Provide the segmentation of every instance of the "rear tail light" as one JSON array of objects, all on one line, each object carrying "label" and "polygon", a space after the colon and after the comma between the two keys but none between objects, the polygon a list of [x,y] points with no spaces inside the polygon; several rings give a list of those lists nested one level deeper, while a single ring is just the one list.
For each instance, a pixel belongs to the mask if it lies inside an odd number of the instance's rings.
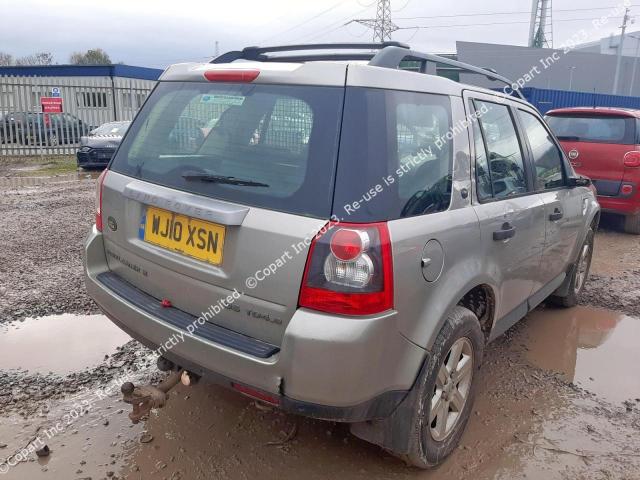
[{"label": "rear tail light", "polygon": [[635,168],[640,167],[640,151],[631,151],[627,153],[626,153],[624,157],[624,166],[628,168]]},{"label": "rear tail light", "polygon": [[215,70],[209,70],[204,72],[204,76],[208,81],[215,82],[230,82],[249,83],[255,80],[260,75],[260,71],[256,69],[236,69],[222,70],[219,69]]},{"label": "rear tail light", "polygon": [[368,315],[382,312],[393,308],[393,265],[389,233],[387,223],[357,224],[338,224],[330,222],[314,239],[310,247],[299,299],[299,306],[329,313],[352,315]]},{"label": "rear tail light", "polygon": [[103,231],[102,208],[102,201],[103,185],[108,171],[106,168],[100,175],[97,180],[96,193],[96,209],[95,222],[97,230],[101,232]]}]

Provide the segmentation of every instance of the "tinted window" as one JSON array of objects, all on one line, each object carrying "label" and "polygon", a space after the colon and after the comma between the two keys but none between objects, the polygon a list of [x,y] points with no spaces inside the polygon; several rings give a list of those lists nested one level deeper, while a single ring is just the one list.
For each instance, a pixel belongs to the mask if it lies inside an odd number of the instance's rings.
[{"label": "tinted window", "polygon": [[[325,218],[330,215],[343,97],[344,89],[327,87],[161,82],[138,115],[113,162],[112,170],[148,181],[194,193],[248,205]],[[247,181],[250,185],[231,185],[236,180]],[[221,182],[219,177],[225,177],[227,182]]]},{"label": "tinted window", "polygon": [[509,110],[507,106],[475,100],[476,108],[479,113],[479,122],[486,147],[492,188],[492,193],[495,198],[502,198],[527,192],[526,176],[524,168],[523,157],[515,126]]},{"label": "tinted window", "polygon": [[532,150],[533,159],[535,171],[536,190],[540,190],[556,188],[564,185],[563,157],[555,143],[551,138],[549,133],[540,120],[530,113],[520,110],[520,117]]},{"label": "tinted window", "polygon": [[547,122],[559,140],[599,143],[626,144],[635,144],[636,129],[634,118],[618,116],[574,115],[547,116]]},{"label": "tinted window", "polygon": [[443,211],[449,207],[451,192],[452,145],[447,136],[451,127],[451,114],[450,99],[445,96],[354,87],[347,89],[333,214],[347,221],[365,222],[388,220]]},{"label": "tinted window", "polygon": [[484,200],[493,197],[492,185],[486,151],[482,134],[479,125],[477,121],[473,121],[473,130],[475,149],[475,167],[477,195],[480,200]]}]

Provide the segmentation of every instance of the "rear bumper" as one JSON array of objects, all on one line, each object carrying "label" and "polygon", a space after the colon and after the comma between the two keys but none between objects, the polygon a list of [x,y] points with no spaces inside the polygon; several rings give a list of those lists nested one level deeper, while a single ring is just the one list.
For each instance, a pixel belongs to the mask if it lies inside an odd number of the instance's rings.
[{"label": "rear bumper", "polygon": [[76,156],[77,158],[77,163],[78,167],[93,168],[106,167],[111,159],[97,158],[89,153],[81,152],[77,152]]},{"label": "rear bumper", "polygon": [[635,196],[624,198],[626,197],[614,197],[598,196],[597,199],[603,211],[613,213],[625,215],[636,215],[640,214],[640,195],[636,192]]},{"label": "rear bumper", "polygon": [[233,347],[223,341],[213,341],[211,335],[203,336],[197,331],[190,333],[178,323],[164,320],[140,303],[139,299],[127,298],[101,281],[99,277],[108,271],[102,237],[94,228],[85,244],[85,271],[87,291],[112,321],[135,338],[177,364],[222,385],[231,386],[232,382],[262,390],[278,397],[282,409],[295,413],[335,421],[355,422],[385,417],[391,414],[410,389],[424,360],[426,352],[400,335],[395,324],[395,312],[364,318],[343,318],[299,309],[289,323],[281,343],[270,356],[261,355],[259,349],[250,354],[252,348],[241,345]]},{"label": "rear bumper", "polygon": [[[636,182],[622,181],[615,181],[601,180],[595,179],[594,184],[598,192],[597,199],[603,211],[613,213],[625,215],[635,215],[640,214],[640,191],[639,186]],[[626,194],[622,193],[626,190]]]}]

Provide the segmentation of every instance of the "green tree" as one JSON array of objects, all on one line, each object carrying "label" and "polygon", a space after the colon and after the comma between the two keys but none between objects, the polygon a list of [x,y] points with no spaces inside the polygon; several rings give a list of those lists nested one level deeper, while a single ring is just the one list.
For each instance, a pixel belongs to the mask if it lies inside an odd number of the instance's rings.
[{"label": "green tree", "polygon": [[104,65],[111,64],[112,62],[109,56],[103,49],[99,48],[90,49],[85,52],[75,52],[70,56],[69,63],[77,65]]}]

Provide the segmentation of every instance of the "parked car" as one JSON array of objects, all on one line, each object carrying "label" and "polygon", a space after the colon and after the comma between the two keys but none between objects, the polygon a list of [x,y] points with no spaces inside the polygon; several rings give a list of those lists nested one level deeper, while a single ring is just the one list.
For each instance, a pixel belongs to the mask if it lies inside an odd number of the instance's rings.
[{"label": "parked car", "polygon": [[593,108],[586,107],[557,109],[547,113],[547,121],[557,136],[576,171],[591,178],[598,192],[598,200],[604,211],[623,215],[625,220],[625,230],[630,233],[640,234],[640,110],[635,110],[616,108]]},{"label": "parked car", "polygon": [[119,145],[131,122],[129,121],[119,121],[106,123],[91,131],[88,136],[81,137],[80,142],[80,147],[77,153],[77,166],[83,168],[101,168],[106,167]]},{"label": "parked car", "polygon": [[0,116],[0,143],[17,143],[20,136],[20,132],[22,131],[22,126],[26,124],[29,113],[23,112],[10,112]]},{"label": "parked car", "polygon": [[74,115],[67,113],[60,113],[56,114],[48,113],[38,113],[34,114],[30,114],[29,121],[30,124],[27,130],[27,142],[30,144],[36,144],[54,146],[65,144],[74,144],[79,143],[81,137],[92,130],[92,127]]},{"label": "parked car", "polygon": [[[354,435],[380,445],[422,469],[440,463],[456,448],[472,410],[484,348],[546,299],[567,308],[577,303],[588,276],[600,209],[587,179],[577,176],[538,111],[524,100],[425,73],[408,72],[397,68],[405,57],[450,65],[506,82],[494,72],[414,51],[398,43],[360,45],[370,53],[349,53],[354,45],[334,45],[335,53],[301,54],[296,50],[327,49],[327,45],[262,49],[254,47],[220,56],[211,64],[180,64],[168,68],[132,124],[114,158],[98,179],[96,222],[85,243],[86,290],[112,321],[161,355],[159,367],[202,376],[285,411],[331,421],[348,422]],[[206,117],[217,119],[206,133],[201,124],[187,121],[195,116],[207,125]],[[128,396],[136,389],[126,384],[122,389]]]},{"label": "parked car", "polygon": [[86,135],[92,128],[82,120],[71,114],[67,113],[10,112],[4,115],[0,121],[0,135],[4,143],[11,143],[27,145],[45,145],[54,146],[65,144],[78,143],[82,135]]}]

